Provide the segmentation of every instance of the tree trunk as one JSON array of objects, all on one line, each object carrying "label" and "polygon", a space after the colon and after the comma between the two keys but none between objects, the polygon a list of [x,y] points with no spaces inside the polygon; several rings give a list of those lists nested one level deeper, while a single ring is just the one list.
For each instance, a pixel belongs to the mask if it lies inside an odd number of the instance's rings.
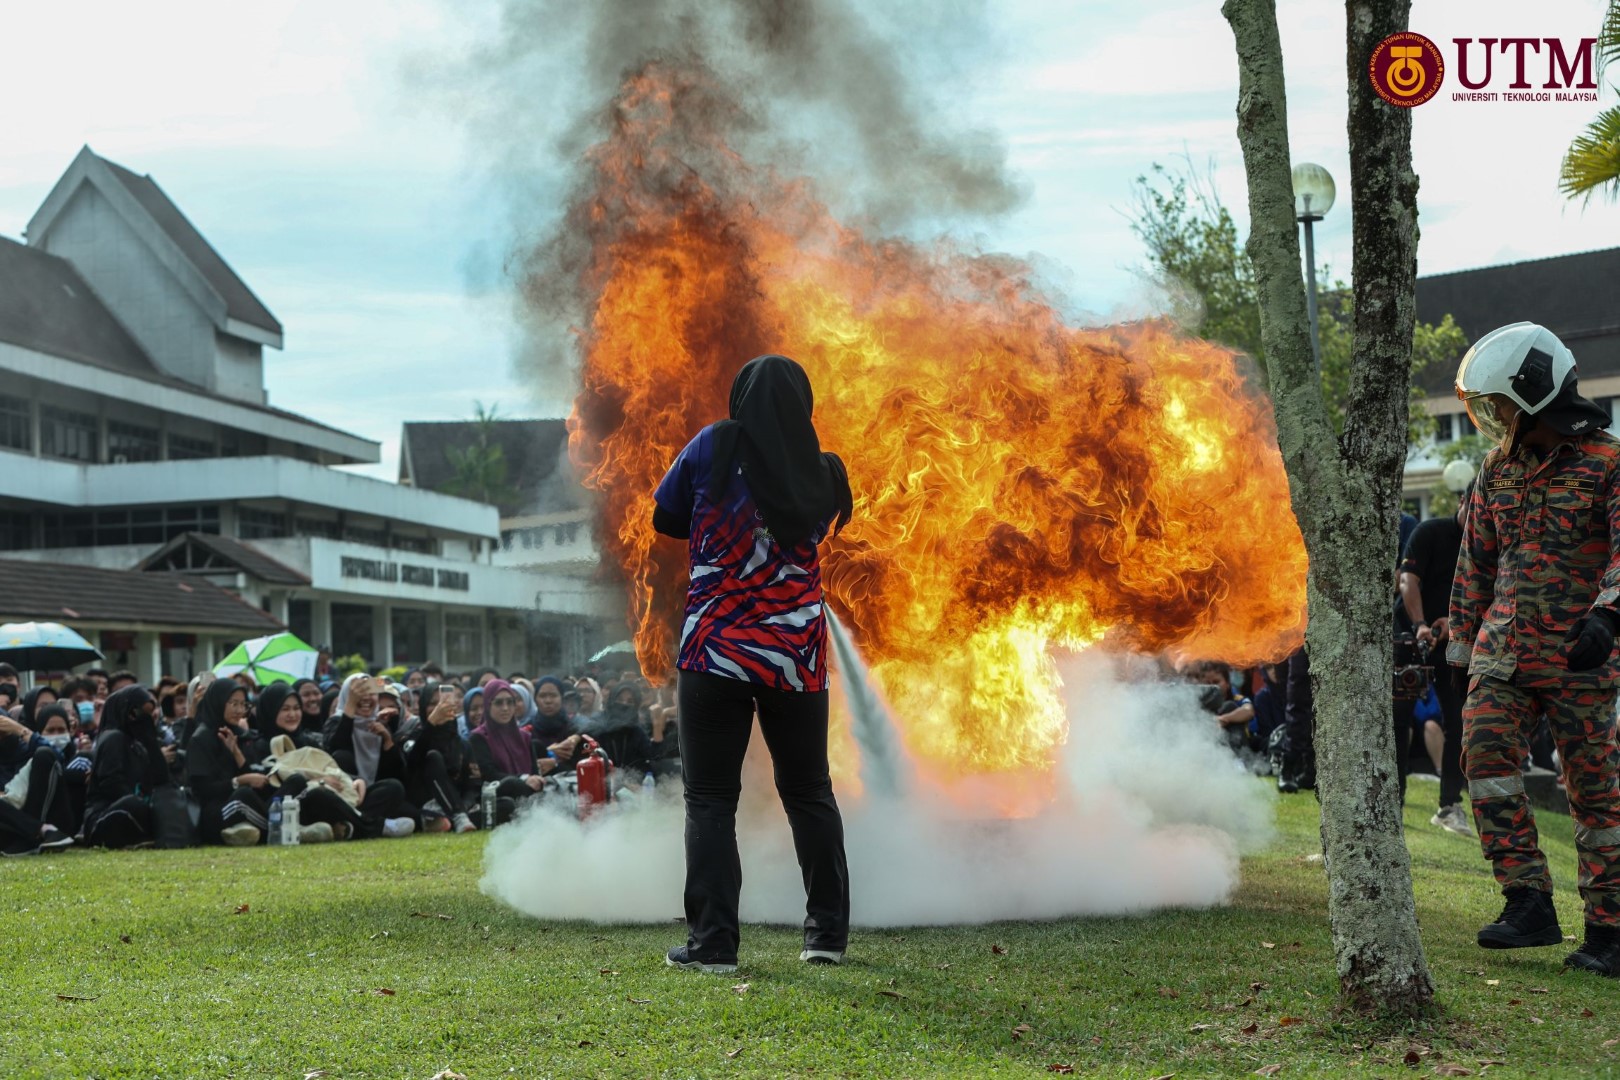
[{"label": "tree trunk", "polygon": [[1404,844],[1392,732],[1390,595],[1406,428],[1415,267],[1415,180],[1410,167],[1410,116],[1373,97],[1364,68],[1374,42],[1405,26],[1410,0],[1350,0],[1348,42],[1356,317],[1350,393],[1342,442],[1335,438],[1314,369],[1293,206],[1282,56],[1273,0],[1226,0],[1222,10],[1233,30],[1240,64],[1238,131],[1247,173],[1251,227],[1247,250],[1256,271],[1268,372],[1280,447],[1290,480],[1292,504],[1309,552],[1307,643],[1314,686],[1317,770],[1325,861],[1330,883],[1329,912],[1338,972],[1346,1001],[1358,1009],[1405,1014],[1422,1010],[1434,997],[1416,921],[1409,858]]}]

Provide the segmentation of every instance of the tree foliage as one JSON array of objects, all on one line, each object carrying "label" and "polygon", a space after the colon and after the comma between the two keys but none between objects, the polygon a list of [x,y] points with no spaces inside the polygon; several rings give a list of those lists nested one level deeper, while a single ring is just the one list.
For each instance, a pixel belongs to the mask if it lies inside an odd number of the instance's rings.
[{"label": "tree foliage", "polygon": [[[1592,120],[1584,132],[1573,140],[1562,162],[1559,179],[1560,190],[1567,198],[1588,201],[1598,192],[1605,192],[1610,199],[1620,199],[1620,104],[1605,110]],[[1610,0],[1598,38],[1596,48],[1600,78],[1613,64],[1620,63],[1620,0]]]},{"label": "tree foliage", "polygon": [[475,437],[473,443],[463,446],[446,448],[446,457],[455,473],[443,487],[448,492],[500,507],[508,506],[517,501],[517,492],[508,480],[508,468],[503,449],[496,441],[497,407],[485,408],[482,403],[475,403]]},{"label": "tree foliage", "polygon": [[[1209,176],[1196,174],[1189,163],[1177,171],[1155,163],[1152,177],[1138,177],[1131,226],[1145,245],[1156,276],[1171,294],[1173,316],[1200,336],[1243,352],[1254,360],[1258,379],[1263,377],[1265,358],[1260,332],[1260,307],[1253,267],[1238,238],[1236,226]],[[1354,323],[1352,289],[1323,266],[1318,273],[1318,314],[1323,392],[1335,433],[1343,433],[1345,403],[1349,393]],[[1454,364],[1467,349],[1467,338],[1448,313],[1439,324],[1416,323],[1411,360],[1413,405],[1427,396],[1416,381],[1422,371]],[[1408,437],[1410,445],[1420,444],[1434,432],[1433,421],[1422,408],[1410,412]]]}]

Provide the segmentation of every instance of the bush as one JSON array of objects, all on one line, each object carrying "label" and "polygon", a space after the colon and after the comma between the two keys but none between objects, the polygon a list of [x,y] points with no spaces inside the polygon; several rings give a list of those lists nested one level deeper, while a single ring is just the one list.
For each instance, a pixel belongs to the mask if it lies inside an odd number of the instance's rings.
[{"label": "bush", "polygon": [[363,655],[359,654],[353,654],[334,658],[333,663],[340,676],[344,678],[354,673],[367,671],[369,666]]}]

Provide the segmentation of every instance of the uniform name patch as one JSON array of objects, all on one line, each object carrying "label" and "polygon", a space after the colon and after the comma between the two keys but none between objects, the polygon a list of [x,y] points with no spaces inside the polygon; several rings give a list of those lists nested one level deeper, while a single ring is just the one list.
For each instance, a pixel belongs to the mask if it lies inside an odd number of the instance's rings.
[{"label": "uniform name patch", "polygon": [[1587,492],[1595,492],[1596,488],[1595,479],[1587,477],[1563,476],[1553,478],[1550,483],[1551,489],[1573,490]]},{"label": "uniform name patch", "polygon": [[1498,478],[1488,480],[1486,487],[1489,492],[1493,492],[1509,490],[1520,490],[1523,486],[1523,480],[1519,478]]}]

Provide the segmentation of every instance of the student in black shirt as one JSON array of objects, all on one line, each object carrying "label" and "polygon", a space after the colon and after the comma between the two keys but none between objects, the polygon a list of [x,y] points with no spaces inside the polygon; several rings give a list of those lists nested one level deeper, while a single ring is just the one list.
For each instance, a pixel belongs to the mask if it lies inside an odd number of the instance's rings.
[{"label": "student in black shirt", "polygon": [[[1396,611],[1396,631],[1413,633],[1420,646],[1430,648],[1438,662],[1449,640],[1448,608],[1463,535],[1462,517],[1471,491],[1461,494],[1456,514],[1431,518],[1419,523],[1404,548],[1399,577],[1400,602]],[[1439,809],[1430,822],[1460,835],[1473,835],[1469,817],[1459,804],[1464,783],[1462,768],[1462,701],[1448,677],[1432,680],[1441,711],[1442,723],[1427,722],[1423,736],[1431,758],[1437,758],[1440,777]],[[1413,702],[1396,702],[1398,732],[1403,708],[1409,725]],[[1397,753],[1405,754],[1409,747],[1398,744]]]}]

